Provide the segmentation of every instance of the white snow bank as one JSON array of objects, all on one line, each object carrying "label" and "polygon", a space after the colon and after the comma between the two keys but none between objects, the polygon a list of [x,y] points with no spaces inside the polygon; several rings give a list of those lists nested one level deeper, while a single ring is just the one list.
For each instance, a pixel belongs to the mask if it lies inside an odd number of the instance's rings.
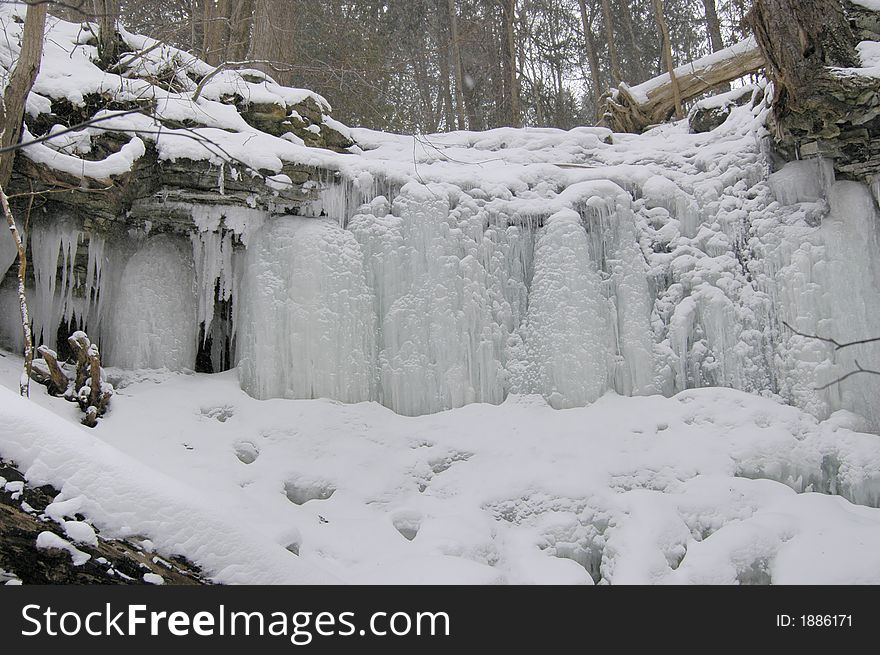
[{"label": "white snow bank", "polygon": [[[89,517],[108,536],[146,535],[164,552],[183,555],[205,567],[218,582],[260,584],[305,584],[334,582],[334,578],[312,566],[304,565],[282,547],[254,539],[246,529],[229,522],[211,496],[136,461],[95,436],[5,389],[0,389],[0,413],[2,420],[0,451],[4,457],[15,460],[32,484],[52,484],[60,489],[62,499],[78,499],[78,510]],[[61,538],[43,537],[43,548],[64,548]]]},{"label": "white snow bank", "polygon": [[218,375],[169,375],[162,381],[133,382],[114,397],[112,411],[92,433],[50,416],[37,403],[62,412],[68,404],[35,391],[32,403],[4,391],[0,399],[0,454],[20,460],[32,482],[51,481],[63,490],[53,516],[81,512],[105,533],[147,536],[159,551],[184,553],[221,581],[313,582],[333,578],[354,583],[809,583],[879,583],[880,510],[853,504],[836,493],[866,505],[880,505],[880,437],[850,431],[845,416],[822,424],[798,409],[729,389],[690,390],[673,398],[604,396],[589,407],[555,411],[536,396],[511,397],[501,406],[478,404],[418,418],[401,417],[374,403],[347,405],[327,401],[255,400],[240,391],[233,373]]},{"label": "white snow bank", "polygon": [[[144,143],[139,137],[135,136],[117,152],[111,154],[103,160],[93,161],[80,158],[59,151],[40,143],[31,145],[21,151],[26,157],[35,163],[45,165],[49,168],[80,177],[101,180],[109,180],[110,176],[122,175],[131,171],[133,164],[146,153],[146,149]],[[36,138],[24,127],[23,132],[23,141],[27,142]]]}]

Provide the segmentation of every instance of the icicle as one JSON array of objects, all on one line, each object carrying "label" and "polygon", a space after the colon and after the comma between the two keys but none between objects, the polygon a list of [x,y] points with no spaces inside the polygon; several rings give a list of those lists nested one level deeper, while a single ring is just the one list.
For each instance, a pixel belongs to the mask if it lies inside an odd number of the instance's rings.
[{"label": "icicle", "polygon": [[[43,343],[52,349],[56,349],[57,331],[62,319],[69,322],[74,312],[73,291],[77,283],[75,276],[75,261],[78,243],[83,234],[68,221],[60,219],[46,225],[39,225],[32,228],[31,245],[35,284],[32,312],[35,344]],[[61,289],[57,287],[58,280],[59,258],[61,262]]]},{"label": "icicle", "polygon": [[86,327],[93,322],[100,323],[102,318],[105,293],[102,292],[105,240],[103,236],[92,232],[89,237],[88,258],[86,278],[84,290],[85,294],[85,305],[84,322]]}]

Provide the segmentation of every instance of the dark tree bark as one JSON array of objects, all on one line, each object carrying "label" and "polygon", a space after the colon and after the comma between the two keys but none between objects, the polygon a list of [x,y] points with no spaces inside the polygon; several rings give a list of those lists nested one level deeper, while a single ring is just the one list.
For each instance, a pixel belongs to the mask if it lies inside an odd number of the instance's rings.
[{"label": "dark tree bark", "polygon": [[512,127],[522,127],[519,93],[519,82],[517,72],[515,30],[516,19],[515,14],[516,0],[506,0],[503,8],[505,43],[505,58],[508,78],[510,107],[510,119]]},{"label": "dark tree bark", "polygon": [[612,18],[613,16],[609,0],[602,0],[602,5],[606,39],[608,47],[612,86],[616,86],[622,79],[621,70],[617,53],[614,35],[613,22]]},{"label": "dark tree bark", "polygon": [[119,42],[117,36],[117,26],[120,16],[120,0],[95,0],[94,5],[95,14],[97,18],[99,28],[98,39],[98,58],[105,69],[118,62],[119,48]]},{"label": "dark tree bark", "polygon": [[853,32],[844,14],[843,5],[840,0],[756,0],[746,19],[754,34],[766,60],[767,74],[774,83],[775,92],[774,105],[777,111],[798,111],[802,97],[809,96],[814,82],[823,75],[827,66],[848,67],[858,65]]},{"label": "dark tree bark", "polygon": [[664,13],[663,0],[653,0],[655,18],[662,37],[662,44],[664,58],[666,67],[670,80],[670,87],[672,91],[674,112],[677,118],[683,118],[682,98],[680,86],[675,71],[675,67],[672,55],[670,36]]},{"label": "dark tree bark", "polygon": [[588,12],[586,4],[586,0],[579,0],[580,11],[582,27],[584,35],[587,58],[591,77],[593,102],[598,112],[599,101],[604,85],[601,77],[600,66],[595,43],[594,36],[592,30],[592,17]]},{"label": "dark tree bark", "polygon": [[773,110],[770,125],[779,155],[787,159],[819,155],[833,160],[838,176],[872,182],[880,173],[880,80],[869,76],[843,74],[836,69],[858,66],[860,61],[855,46],[860,39],[880,40],[879,12],[867,12],[846,0],[756,0],[747,20],[767,61],[767,74],[774,84]]},{"label": "dark tree bark", "polygon": [[[448,44],[450,40],[448,34],[447,26],[443,20],[437,20],[437,34],[439,73],[439,89],[440,103],[443,108],[445,130],[455,130],[455,114],[450,81],[452,75]],[[444,11],[442,5],[446,5],[446,0],[438,0],[438,14],[442,15]]]},{"label": "dark tree bark", "polygon": [[466,129],[465,122],[465,111],[463,94],[463,77],[458,26],[458,18],[455,0],[447,0],[450,40],[450,55],[452,60],[455,82],[454,92],[456,113],[458,121],[458,129],[462,130]]},{"label": "dark tree bark", "polygon": [[[19,143],[26,101],[40,70],[48,5],[42,4],[30,4],[27,10],[23,31],[21,51],[4,92],[0,106],[0,146],[6,147]],[[8,184],[15,155],[14,150],[0,155],[0,187],[4,187]]]},{"label": "dark tree bark", "polygon": [[719,19],[715,0],[703,0],[707,31],[709,37],[709,41],[713,52],[719,51],[724,48],[723,38],[722,37],[720,20]]}]

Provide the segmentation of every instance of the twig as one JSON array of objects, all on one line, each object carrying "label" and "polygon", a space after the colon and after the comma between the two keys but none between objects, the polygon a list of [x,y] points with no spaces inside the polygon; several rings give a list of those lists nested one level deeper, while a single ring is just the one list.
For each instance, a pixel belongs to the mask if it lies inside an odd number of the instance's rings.
[{"label": "twig", "polygon": [[52,134],[47,134],[27,142],[23,142],[0,148],[0,154],[12,151],[16,151],[27,147],[45,142],[68,133],[79,131],[83,128],[111,119],[137,113],[142,113],[150,107],[141,107],[136,109],[127,110],[90,119],[74,125]]},{"label": "twig", "polygon": [[829,343],[835,346],[835,350],[838,350],[853,346],[871,343],[880,342],[880,337],[869,338],[846,342],[840,342],[835,339],[801,332],[794,328],[788,323],[783,321],[783,325],[796,335]]},{"label": "twig", "polygon": [[858,360],[855,361],[856,370],[847,373],[824,385],[814,388],[817,390],[824,390],[836,384],[838,384],[855,375],[862,373],[880,375],[880,371],[874,370],[866,369],[859,364]]}]

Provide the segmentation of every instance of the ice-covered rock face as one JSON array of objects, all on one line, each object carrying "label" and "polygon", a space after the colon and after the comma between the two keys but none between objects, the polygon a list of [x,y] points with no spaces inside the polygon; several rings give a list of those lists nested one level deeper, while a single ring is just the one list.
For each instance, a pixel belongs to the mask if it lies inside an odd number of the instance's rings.
[{"label": "ice-covered rock face", "polygon": [[114,366],[135,369],[149,369],[166,368],[173,370],[194,369],[197,348],[198,328],[196,321],[197,303],[195,277],[191,249],[184,239],[161,235],[149,239],[127,262],[115,290],[116,300],[108,317],[109,333],[105,341],[105,361]]},{"label": "ice-covered rock face", "polygon": [[541,391],[555,408],[582,406],[598,399],[608,389],[608,358],[609,348],[608,309],[601,288],[601,280],[590,258],[587,236],[578,213],[571,210],[563,210],[548,218],[538,237],[535,253],[535,273],[532,283],[526,331],[534,371],[533,388]]},{"label": "ice-covered rock face", "polygon": [[[558,409],[591,403],[609,390],[626,395],[675,394],[694,387],[719,386],[775,396],[824,418],[841,408],[862,414],[874,431],[880,429],[880,415],[873,400],[880,391],[880,376],[858,375],[834,382],[857,367],[880,368],[876,343],[844,348],[792,333],[784,323],[804,333],[846,341],[880,336],[880,274],[876,200],[864,184],[835,181],[832,164],[818,160],[793,162],[772,173],[760,142],[761,108],[740,107],[715,133],[691,136],[682,126],[668,126],[641,137],[616,135],[609,146],[595,130],[507,130],[439,135],[414,155],[412,138],[356,130],[366,150],[345,160],[316,205],[300,209],[311,218],[275,216],[249,209],[200,208],[191,242],[156,236],[132,257],[126,238],[89,234],[68,220],[37,221],[30,236],[35,275],[31,296],[37,338],[52,345],[59,324],[73,321],[99,335],[110,364],[138,367],[192,368],[197,346],[209,352],[214,371],[238,364],[242,388],[254,397],[330,398],[347,402],[373,400],[407,416],[431,413],[475,402],[500,403],[510,394],[540,394]],[[0,292],[0,336],[6,344],[19,345],[15,292],[9,274]]]},{"label": "ice-covered rock face", "polygon": [[375,396],[375,320],[372,300],[366,285],[361,251],[353,236],[327,220],[283,217],[270,220],[250,241],[245,260],[237,311],[237,333],[241,384],[246,392],[258,398],[282,397],[293,398],[331,398],[347,402],[367,401]]}]

